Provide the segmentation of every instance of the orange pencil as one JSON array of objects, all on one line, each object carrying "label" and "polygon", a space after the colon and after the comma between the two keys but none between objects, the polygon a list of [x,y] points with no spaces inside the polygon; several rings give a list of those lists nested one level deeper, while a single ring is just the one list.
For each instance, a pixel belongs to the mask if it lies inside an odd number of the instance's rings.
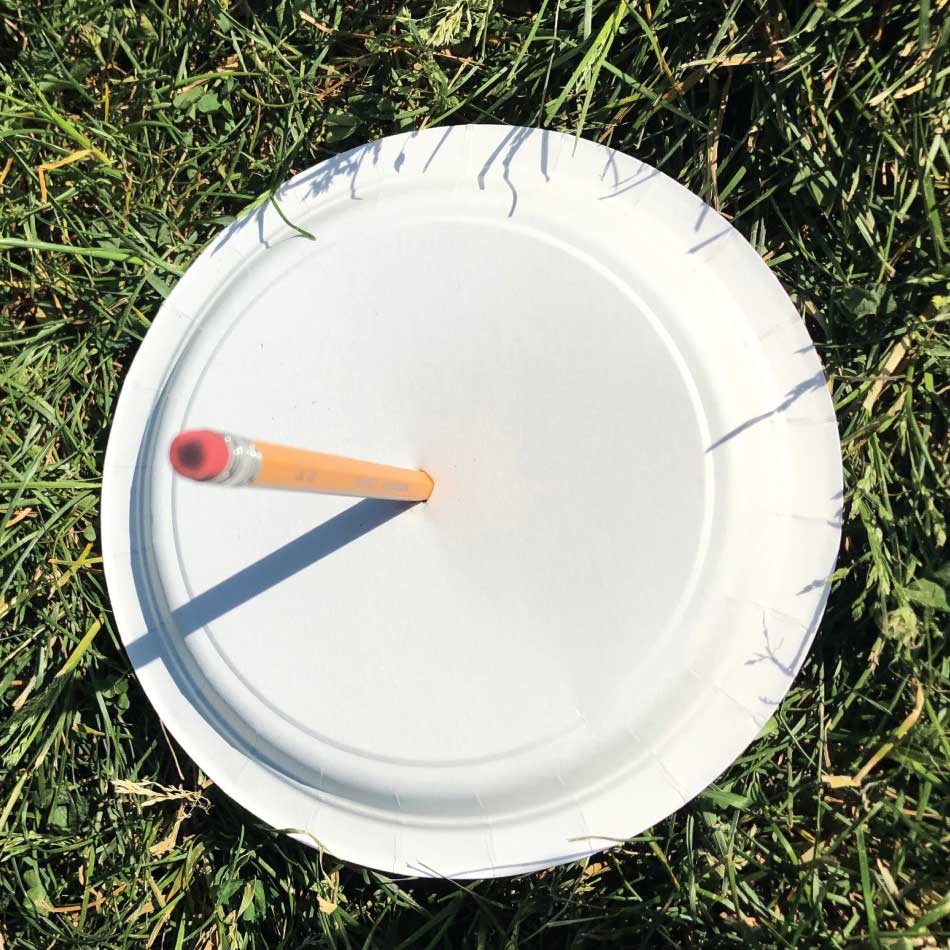
[{"label": "orange pencil", "polygon": [[427,501],[435,485],[426,472],[384,465],[275,444],[254,441],[240,436],[208,430],[188,430],[177,435],[170,447],[170,461],[176,472],[191,479],[235,486],[259,486],[370,498],[415,501]]}]

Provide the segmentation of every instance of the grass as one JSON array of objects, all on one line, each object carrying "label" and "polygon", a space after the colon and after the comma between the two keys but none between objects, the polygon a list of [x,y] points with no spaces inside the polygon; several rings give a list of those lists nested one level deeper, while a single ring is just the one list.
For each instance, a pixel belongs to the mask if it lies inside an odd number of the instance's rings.
[{"label": "grass", "polygon": [[[428,4],[198,0],[0,0],[0,752],[0,946],[15,947],[480,947],[950,947],[950,762],[947,515],[950,394],[950,55],[947,0],[884,3],[771,0],[539,0],[452,0]],[[163,298],[211,235],[296,170],[379,135],[443,123],[491,121],[552,127],[610,143],[663,169],[725,213],[763,255],[795,300],[821,351],[837,405],[846,475],[845,534],[829,610],[805,669],[762,735],[707,793],[651,830],[590,861],[512,880],[472,883],[394,881],[309,850],[257,822],[216,790],[167,736],[132,675],[109,612],[97,536],[99,480],[109,423],[124,373]]]}]

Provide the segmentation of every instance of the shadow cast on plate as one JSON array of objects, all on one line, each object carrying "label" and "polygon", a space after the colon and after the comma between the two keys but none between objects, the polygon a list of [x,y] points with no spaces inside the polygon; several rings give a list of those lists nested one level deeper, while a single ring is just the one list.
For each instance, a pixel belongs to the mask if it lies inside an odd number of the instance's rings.
[{"label": "shadow cast on plate", "polygon": [[[186,636],[386,523],[418,503],[365,499],[257,560],[170,612],[169,617],[172,635],[182,637]],[[145,634],[125,647],[134,667],[139,668],[164,654],[161,638],[150,628]]]},{"label": "shadow cast on plate", "polygon": [[820,370],[811,377],[799,383],[788,392],[783,400],[772,409],[748,419],[710,444],[705,450],[707,454],[738,436],[747,429],[767,419],[780,415],[790,408],[801,398],[807,394],[823,387],[826,383],[824,371]]}]

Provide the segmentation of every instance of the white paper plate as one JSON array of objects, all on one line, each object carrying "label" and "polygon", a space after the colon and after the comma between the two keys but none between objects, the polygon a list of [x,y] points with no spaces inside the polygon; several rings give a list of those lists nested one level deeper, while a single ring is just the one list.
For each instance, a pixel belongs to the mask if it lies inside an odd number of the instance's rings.
[{"label": "white paper plate", "polygon": [[[317,236],[308,241],[267,204],[226,229],[183,277],[155,320],[124,384],[108,448],[103,495],[103,540],[109,589],[124,644],[153,706],[196,762],[232,797],[266,821],[349,860],[391,872],[469,877],[506,875],[581,857],[646,829],[697,794],[734,760],[773,713],[802,662],[822,613],[839,542],[841,479],[837,426],[818,357],[793,305],[759,256],[715,211],[662,173],[612,149],[556,133],[508,127],[463,126],[390,137],[325,162],[287,182],[276,198],[286,219]],[[407,508],[398,504],[196,484],[173,478],[166,451],[173,434],[188,427],[221,428],[257,438],[427,470],[437,483],[430,503]]]}]

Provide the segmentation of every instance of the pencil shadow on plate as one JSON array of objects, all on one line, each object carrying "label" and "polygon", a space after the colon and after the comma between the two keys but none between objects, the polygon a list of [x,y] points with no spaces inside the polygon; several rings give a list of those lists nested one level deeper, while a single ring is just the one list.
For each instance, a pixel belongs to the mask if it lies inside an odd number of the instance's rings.
[{"label": "pencil shadow on plate", "polygon": [[[172,636],[185,637],[204,626],[386,523],[417,503],[365,499],[255,561],[168,613],[168,625]],[[137,668],[165,654],[161,638],[152,629],[126,647],[129,657]]]}]

